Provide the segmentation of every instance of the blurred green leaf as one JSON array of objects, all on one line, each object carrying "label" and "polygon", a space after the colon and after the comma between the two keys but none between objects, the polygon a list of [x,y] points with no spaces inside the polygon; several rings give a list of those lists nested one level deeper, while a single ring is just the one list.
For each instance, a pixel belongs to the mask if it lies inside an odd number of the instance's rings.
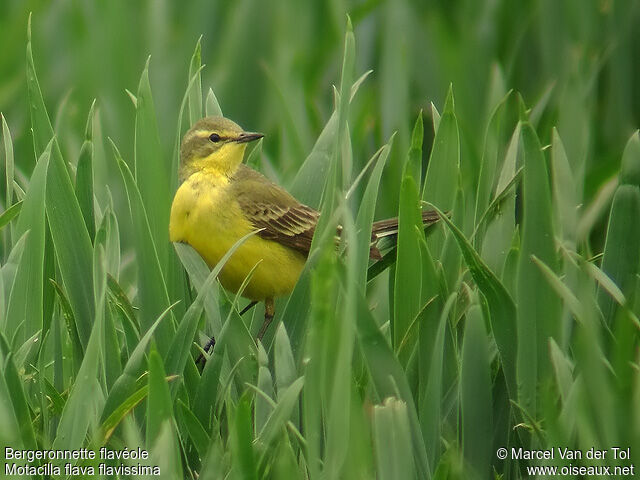
[{"label": "blurred green leaf", "polygon": [[56,437],[53,443],[53,449],[70,450],[79,449],[83,444],[91,426],[97,427],[99,416],[105,402],[104,395],[98,376],[103,352],[101,343],[104,329],[103,315],[98,315],[93,327],[77,377],[71,388],[68,399],[60,419]]},{"label": "blurred green leaf", "polygon": [[100,429],[100,437],[99,445],[104,445],[109,439],[122,420],[148,395],[149,387],[148,385],[144,385],[143,387],[136,391],[115,409],[103,422]]},{"label": "blurred green leaf", "polygon": [[[68,290],[69,300],[74,312],[81,341],[86,348],[92,329],[94,313],[92,276],[91,271],[91,243],[78,202],[74,194],[67,167],[62,156],[59,145],[55,138],[51,147],[51,158],[47,173],[46,215],[63,281]],[[27,84],[30,101],[31,125],[34,137],[35,152],[45,151],[47,143],[54,135],[44,102],[36,74],[32,53],[31,36],[31,24],[29,18],[27,52]]]},{"label": "blurred green leaf", "polygon": [[462,417],[462,449],[467,465],[477,478],[488,478],[491,474],[491,464],[494,454],[491,443],[486,440],[486,432],[493,431],[491,387],[489,348],[484,326],[484,322],[480,305],[473,305],[467,312],[462,355],[460,386],[460,409]]},{"label": "blurred green leaf", "polygon": [[502,367],[511,397],[515,397],[516,389],[516,372],[517,340],[519,333],[516,327],[515,319],[517,311],[514,303],[505,287],[483,261],[462,233],[447,216],[438,210],[441,218],[455,238],[461,250],[464,259],[471,274],[484,297],[490,314],[490,322],[493,334],[500,354]]},{"label": "blurred green leaf", "polygon": [[[476,244],[481,246],[481,254],[483,259],[492,270],[498,274],[502,272],[512,241],[515,222],[516,197],[515,192],[510,192],[509,186],[518,181],[516,168],[518,152],[520,145],[520,136],[521,128],[519,123],[513,133],[507,149],[498,180],[494,197],[479,221],[489,223],[483,230],[481,223],[476,225]],[[502,192],[504,196],[504,201],[495,204]],[[494,203],[497,209],[492,210]],[[495,217],[491,217],[495,213]]]},{"label": "blurred green leaf", "polygon": [[[3,360],[3,379],[2,383],[7,386],[5,392],[9,397],[2,395],[4,406],[9,407],[9,401],[13,412],[14,417],[20,430],[20,439],[23,445],[29,449],[37,449],[35,432],[32,424],[26,395],[23,386],[23,382],[14,363],[12,354],[9,352]],[[0,340],[4,345],[3,351],[7,348],[6,341],[3,336]]]},{"label": "blurred green leaf", "polygon": [[416,478],[414,459],[411,450],[412,442],[406,403],[391,397],[384,400],[384,405],[375,405],[373,412],[373,429],[377,463],[378,479],[411,479]]},{"label": "blurred green leaf", "polygon": [[443,371],[445,340],[445,335],[450,312],[458,296],[454,292],[445,303],[441,313],[432,350],[432,356],[429,363],[429,372],[424,396],[420,405],[420,418],[422,430],[425,440],[425,445],[428,452],[433,452],[433,464],[437,464],[440,456],[441,446],[441,431],[443,422],[441,405],[443,386]]},{"label": "blurred green leaf", "polygon": [[96,101],[94,100],[89,111],[87,123],[85,131],[85,138],[81,148],[76,171],[76,175],[75,192],[84,221],[86,227],[90,238],[93,239],[95,234],[94,193],[94,176],[93,172],[94,152],[94,147],[92,133],[94,115],[96,115]]},{"label": "blurred green leaf", "polygon": [[289,420],[299,399],[300,393],[303,387],[304,381],[302,377],[297,379],[283,391],[275,407],[260,430],[256,439],[256,443],[264,450],[263,457],[269,451],[269,447],[276,438],[277,434],[282,431],[283,428]]},{"label": "blurred green leaf", "polygon": [[422,199],[445,211],[449,210],[453,207],[460,166],[459,138],[457,122],[454,111],[453,87],[450,85],[442,116],[439,122],[427,168],[422,195]]},{"label": "blurred green leaf", "polygon": [[257,480],[257,475],[255,457],[252,442],[253,442],[251,424],[250,401],[248,395],[243,395],[238,403],[233,424],[233,430],[231,434],[231,452],[238,470],[237,475],[246,480]]},{"label": "blurred green leaf", "polygon": [[274,344],[274,359],[275,381],[278,399],[280,399],[285,390],[292,384],[296,377],[297,372],[293,355],[290,343],[284,324],[281,323],[278,327],[276,332]]},{"label": "blurred green leaf", "polygon": [[275,394],[273,380],[267,362],[267,355],[262,344],[258,344],[259,356],[259,364],[256,389],[258,393],[255,398],[254,403],[254,430],[256,433],[261,431],[266,423],[270,413],[273,409]]},{"label": "blurred green leaf", "polygon": [[400,399],[406,402],[416,467],[419,478],[430,478],[429,462],[412,395],[405,373],[375,322],[363,299],[361,297],[358,303],[357,326],[358,338],[378,399],[382,399],[399,394]]},{"label": "blurred green leaf", "polygon": [[560,303],[549,285],[545,282],[541,272],[530,259],[533,254],[554,271],[557,267],[552,220],[551,194],[546,163],[538,138],[531,124],[525,121],[521,127],[524,172],[523,179],[523,221],[520,259],[518,269],[517,292],[518,314],[517,370],[519,390],[519,403],[531,415],[535,417],[536,407],[536,390],[538,379],[545,378],[550,373],[547,343],[547,338],[559,339],[561,314]]},{"label": "blurred green leaf", "polygon": [[[414,132],[412,147],[405,164],[400,193],[400,204],[398,220],[398,239],[397,256],[394,283],[394,313],[392,327],[394,349],[398,350],[401,341],[405,336],[412,320],[420,311],[421,291],[421,262],[416,260],[416,255],[420,250],[419,243],[422,232],[422,220],[418,189],[419,177],[420,170],[418,165],[421,155],[416,151],[421,150],[422,129],[417,128],[423,124],[419,115]],[[399,359],[404,366],[406,362],[408,348],[403,355],[399,355]]]},{"label": "blurred green leaf", "polygon": [[148,362],[149,376],[149,391],[147,399],[146,416],[146,443],[148,448],[152,448],[159,439],[164,424],[169,423],[171,426],[174,422],[173,402],[166,379],[162,358],[157,351],[152,348],[149,354]]},{"label": "blurred green leaf", "polygon": [[206,116],[223,116],[222,111],[218,101],[212,89],[210,88],[207,94],[205,106],[206,110]]},{"label": "blurred green leaf", "polygon": [[210,443],[210,439],[203,427],[188,406],[184,404],[181,400],[178,400],[178,414],[181,418],[185,426],[193,444],[197,450],[200,457],[205,458],[207,451],[207,447]]},{"label": "blurred green leaf", "polygon": [[[131,172],[116,147],[112,142],[112,147],[127,194],[129,203],[129,209],[135,234],[135,249],[137,261],[141,268],[138,270],[140,294],[141,332],[146,332],[162,312],[167,309],[170,303],[159,257],[156,249],[152,231],[146,213],[141,194]],[[164,322],[156,332],[155,336],[160,353],[166,354],[175,332],[172,320],[172,313],[170,312],[170,322]]]},{"label": "blurred green leaf", "polygon": [[202,36],[199,36],[195,49],[191,58],[189,69],[189,80],[195,76],[194,85],[188,90],[189,100],[189,120],[191,126],[198,120],[203,117],[202,112],[202,90],[200,70],[201,70],[201,46]]},{"label": "blurred green leaf", "polygon": [[[160,473],[164,473],[169,478],[187,478],[183,471],[179,447],[176,436],[174,427],[172,422],[168,420],[159,426],[159,432],[155,444],[150,453],[150,464],[157,467]],[[161,360],[158,356],[158,361],[157,366],[161,367]]]},{"label": "blurred green leaf", "polygon": [[558,234],[566,240],[575,241],[575,237],[577,224],[577,207],[579,203],[577,189],[568,159],[563,145],[559,135],[556,129],[553,130],[551,164],[553,184],[553,203],[556,222],[555,223]]},{"label": "blurred green leaf", "polygon": [[623,154],[620,173],[620,185],[628,184],[640,186],[640,135],[637,130],[628,141]]},{"label": "blurred green leaf", "polygon": [[4,334],[13,339],[12,344],[14,348],[21,344],[38,330],[42,329],[43,309],[43,267],[45,252],[45,215],[46,177],[50,159],[52,140],[40,157],[33,174],[15,230],[16,239],[28,233],[25,243],[25,249],[22,255],[16,271],[9,298]]},{"label": "blurred green leaf", "polygon": [[508,92],[493,109],[485,135],[484,144],[476,195],[474,225],[477,226],[482,215],[489,204],[494,185],[496,181],[496,172],[500,166],[499,158],[500,148],[500,131],[503,126],[508,102],[511,96],[511,92]]},{"label": "blurred green leaf", "polygon": [[10,131],[5,118],[3,114],[0,114],[2,122],[2,132],[4,149],[5,157],[4,155],[5,171],[5,209],[9,209],[13,202],[13,193],[14,171],[15,169],[13,144]]},{"label": "blurred green leaf", "polygon": [[162,313],[145,333],[133,351],[130,355],[121,375],[116,381],[110,391],[105,403],[101,418],[103,422],[132,395],[135,393],[137,379],[141,375],[145,360],[145,351],[157,327],[164,318],[170,313],[171,306]]},{"label": "blurred green leaf", "polygon": [[380,182],[383,170],[393,144],[393,136],[388,143],[375,153],[376,162],[369,178],[358,212],[356,221],[357,243],[355,249],[358,265],[360,266],[359,277],[356,281],[361,287],[363,291],[366,285],[366,274],[370,256],[369,247],[371,243],[371,232]]},{"label": "blurred green leaf", "polygon": [[210,431],[214,419],[213,412],[218,395],[222,366],[225,356],[225,349],[218,347],[215,348],[211,357],[207,359],[201,377],[195,397],[192,403],[192,408],[199,421],[207,431]]},{"label": "blurred green leaf", "polygon": [[[628,241],[632,238],[640,238],[640,223],[634,220],[640,218],[640,187],[633,185],[620,185],[617,189],[612,203],[602,264],[602,269],[620,289],[627,299],[632,298],[635,291],[636,276],[640,265],[640,251],[636,248],[628,248]],[[607,323],[612,324],[617,307],[610,296],[601,290],[598,295],[599,304]]]},{"label": "blurred green leaf", "polygon": [[[160,144],[159,135],[154,104],[149,81],[149,67],[150,59],[147,59],[138,87],[136,110],[136,125],[134,172],[135,182],[146,214],[152,241],[161,269],[166,270],[168,259],[168,242],[167,233],[168,229],[170,204],[169,175],[171,164],[164,154]],[[140,214],[136,219],[143,218]]]}]

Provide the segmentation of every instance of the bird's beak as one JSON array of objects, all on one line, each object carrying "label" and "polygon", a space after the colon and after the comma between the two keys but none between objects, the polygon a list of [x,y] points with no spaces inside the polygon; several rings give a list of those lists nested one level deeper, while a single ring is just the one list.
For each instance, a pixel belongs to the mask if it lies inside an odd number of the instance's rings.
[{"label": "bird's beak", "polygon": [[260,139],[260,138],[264,137],[264,134],[260,133],[250,132],[242,132],[235,141],[237,142],[235,143],[245,143]]}]

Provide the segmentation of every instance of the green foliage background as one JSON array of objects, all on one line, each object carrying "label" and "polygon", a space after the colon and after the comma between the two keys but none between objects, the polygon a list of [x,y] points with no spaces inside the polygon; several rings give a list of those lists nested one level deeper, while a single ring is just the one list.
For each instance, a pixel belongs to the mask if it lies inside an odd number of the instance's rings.
[{"label": "green foliage background", "polygon": [[[498,447],[536,449],[558,446],[579,449],[629,447],[632,459],[572,462],[576,465],[630,466],[640,451],[638,312],[640,165],[638,62],[640,9],[634,1],[473,1],[191,2],[3,1],[0,7],[0,109],[3,113],[0,201],[0,447],[55,449],[145,447],[166,478],[527,478],[527,466],[546,463],[497,459]],[[190,247],[168,243],[168,211],[176,187],[177,149],[181,135],[198,117],[222,112],[248,129],[267,133],[246,160],[322,213],[309,264],[292,295],[277,302],[277,324],[257,347],[253,340],[261,322],[261,310],[241,318],[237,312],[246,302],[218,288],[213,272]],[[372,219],[398,215],[401,223],[396,248],[388,244],[383,264],[369,265],[367,252]],[[425,237],[420,226],[420,210],[430,204],[451,214]],[[208,334],[215,334],[217,345],[202,372],[193,363]],[[348,248],[336,253],[331,234],[340,222]]]}]

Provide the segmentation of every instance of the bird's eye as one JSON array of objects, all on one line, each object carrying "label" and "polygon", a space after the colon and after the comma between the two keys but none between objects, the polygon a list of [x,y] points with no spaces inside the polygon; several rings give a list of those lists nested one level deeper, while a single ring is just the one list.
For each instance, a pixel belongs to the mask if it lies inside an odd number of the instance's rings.
[{"label": "bird's eye", "polygon": [[217,133],[213,133],[209,136],[209,140],[212,142],[216,143],[220,141],[221,139],[221,138]]}]

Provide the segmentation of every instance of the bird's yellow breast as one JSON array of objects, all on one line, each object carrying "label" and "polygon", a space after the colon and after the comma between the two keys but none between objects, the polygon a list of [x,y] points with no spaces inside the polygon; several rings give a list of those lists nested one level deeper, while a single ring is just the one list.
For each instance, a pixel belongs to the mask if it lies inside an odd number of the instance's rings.
[{"label": "bird's yellow breast", "polygon": [[[214,267],[233,245],[241,238],[255,229],[243,214],[239,205],[230,193],[229,181],[226,176],[213,173],[198,172],[192,175],[179,187],[172,204],[170,222],[170,240],[174,242],[185,242],[192,246],[204,259],[210,267]],[[302,270],[305,260],[304,256],[298,252],[273,241],[264,239],[254,235],[242,244],[229,259],[218,276],[223,286],[234,293],[238,291],[241,285],[254,266],[259,264],[242,295],[255,301],[285,295],[291,292]]]}]

